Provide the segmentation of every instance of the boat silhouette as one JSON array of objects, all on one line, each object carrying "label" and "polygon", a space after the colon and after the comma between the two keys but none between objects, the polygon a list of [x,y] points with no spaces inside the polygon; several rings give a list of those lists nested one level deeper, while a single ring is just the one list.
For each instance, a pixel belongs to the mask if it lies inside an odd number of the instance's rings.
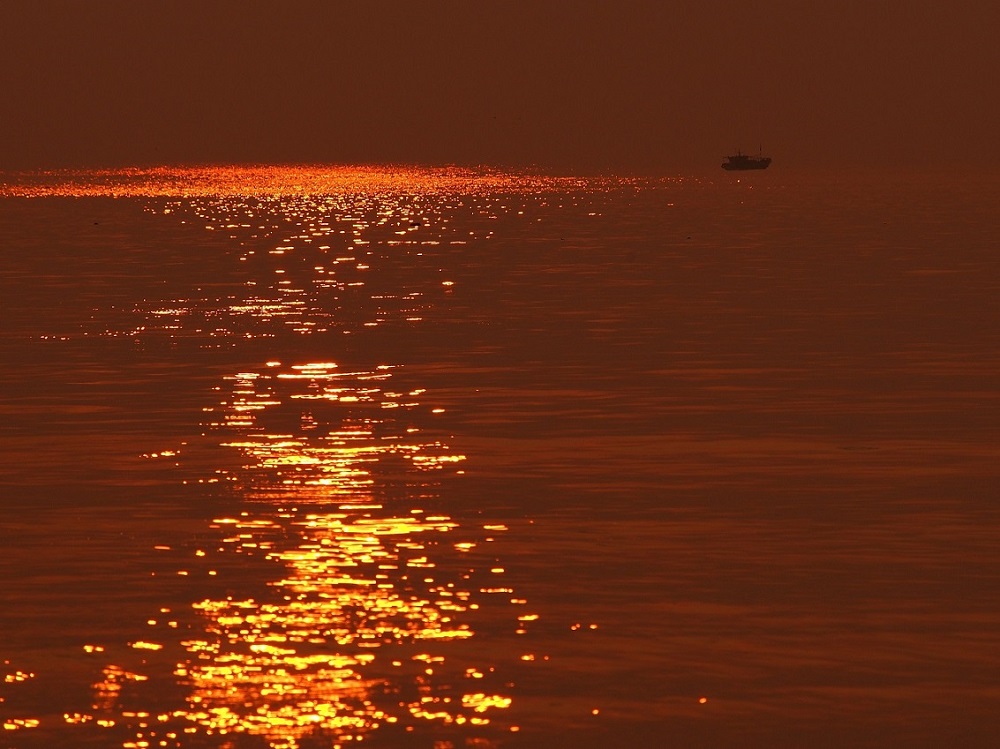
[{"label": "boat silhouette", "polygon": [[771,157],[761,155],[755,156],[744,154],[738,150],[736,154],[725,157],[726,161],[721,165],[724,170],[757,170],[766,169],[771,163]]}]

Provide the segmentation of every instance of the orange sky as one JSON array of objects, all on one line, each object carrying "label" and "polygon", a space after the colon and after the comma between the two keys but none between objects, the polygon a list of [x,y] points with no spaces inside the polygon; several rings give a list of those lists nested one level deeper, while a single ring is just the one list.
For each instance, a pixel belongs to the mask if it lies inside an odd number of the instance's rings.
[{"label": "orange sky", "polygon": [[612,170],[662,173],[717,168],[723,154],[737,147],[754,151],[762,144],[779,166],[808,168],[843,163],[883,167],[1000,162],[1000,94],[993,78],[1000,69],[1000,12],[992,1],[714,0],[535,0],[332,2],[5,0],[0,9],[5,41],[0,47],[0,168],[210,162],[383,162],[533,165],[576,171]]}]

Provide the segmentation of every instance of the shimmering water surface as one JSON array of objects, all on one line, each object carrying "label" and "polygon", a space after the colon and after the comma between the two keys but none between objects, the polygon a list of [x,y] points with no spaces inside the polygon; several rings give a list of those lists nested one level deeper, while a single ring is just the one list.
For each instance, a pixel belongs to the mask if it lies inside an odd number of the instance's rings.
[{"label": "shimmering water surface", "polygon": [[1000,187],[984,177],[757,174],[668,179],[571,179],[485,171],[319,168],[172,169],[4,175],[0,189],[0,535],[0,744],[11,747],[296,747],[993,746],[1000,724]]}]

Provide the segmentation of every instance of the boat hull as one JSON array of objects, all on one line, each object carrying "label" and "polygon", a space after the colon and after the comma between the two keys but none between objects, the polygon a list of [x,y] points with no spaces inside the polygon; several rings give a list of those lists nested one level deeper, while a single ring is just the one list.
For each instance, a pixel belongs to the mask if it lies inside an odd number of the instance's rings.
[{"label": "boat hull", "polygon": [[722,168],[729,171],[758,170],[767,169],[771,162],[770,158],[750,160],[734,162],[730,161],[722,164]]}]

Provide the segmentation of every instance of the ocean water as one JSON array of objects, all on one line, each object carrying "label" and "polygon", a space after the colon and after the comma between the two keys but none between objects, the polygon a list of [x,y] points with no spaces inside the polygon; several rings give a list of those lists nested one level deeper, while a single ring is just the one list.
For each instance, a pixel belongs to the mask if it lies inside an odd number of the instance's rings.
[{"label": "ocean water", "polygon": [[971,175],[755,174],[652,179],[578,178],[454,169],[251,167],[5,174],[0,182],[0,708],[3,747],[274,747],[885,747],[994,746],[1000,713],[1000,181]]}]

